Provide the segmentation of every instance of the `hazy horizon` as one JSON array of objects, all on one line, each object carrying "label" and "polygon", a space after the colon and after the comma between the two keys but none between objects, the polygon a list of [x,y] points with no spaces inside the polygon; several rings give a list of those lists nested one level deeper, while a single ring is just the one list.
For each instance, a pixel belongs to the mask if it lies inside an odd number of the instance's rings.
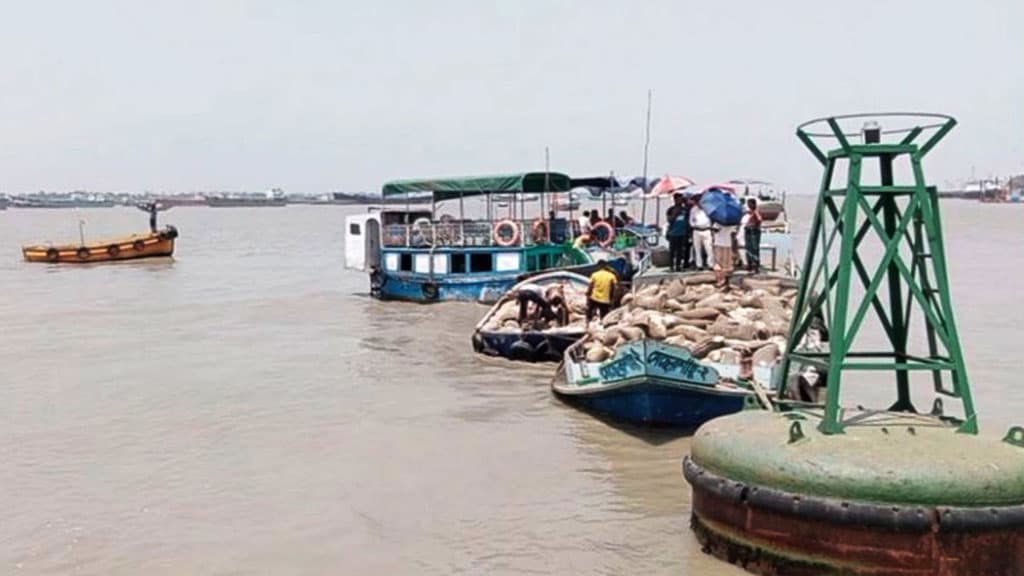
[{"label": "hazy horizon", "polygon": [[545,146],[550,148],[551,169],[575,175],[614,174],[626,178],[642,173],[647,89],[654,90],[649,175],[682,174],[704,183],[745,176],[770,180],[790,193],[814,193],[821,170],[793,135],[797,124],[814,117],[860,111],[919,110],[953,114],[960,124],[925,162],[929,180],[943,188],[963,179],[1024,173],[1019,31],[1024,5],[1007,0],[942,5],[921,0],[857,5],[796,1],[780,4],[738,0],[730,3],[573,1],[475,2],[471,1],[342,3],[311,1],[293,5],[261,1],[98,2],[10,3],[0,30],[4,59],[0,193],[83,190],[110,192],[264,191],[276,187],[295,193],[376,192],[386,180],[543,170]]}]

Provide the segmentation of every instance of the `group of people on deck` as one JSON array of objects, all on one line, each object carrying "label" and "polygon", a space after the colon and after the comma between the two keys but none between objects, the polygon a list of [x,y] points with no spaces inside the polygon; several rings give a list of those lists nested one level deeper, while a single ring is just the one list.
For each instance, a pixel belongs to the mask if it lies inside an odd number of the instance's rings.
[{"label": "group of people on deck", "polygon": [[760,272],[760,247],[762,218],[755,198],[748,198],[744,207],[744,214],[739,226],[726,226],[712,222],[699,203],[699,197],[687,197],[677,192],[673,197],[673,205],[667,210],[667,226],[666,235],[669,243],[670,267],[674,272],[691,269],[714,270],[718,276],[718,284],[723,285],[734,268],[734,263],[737,258],[743,267],[755,274]]}]

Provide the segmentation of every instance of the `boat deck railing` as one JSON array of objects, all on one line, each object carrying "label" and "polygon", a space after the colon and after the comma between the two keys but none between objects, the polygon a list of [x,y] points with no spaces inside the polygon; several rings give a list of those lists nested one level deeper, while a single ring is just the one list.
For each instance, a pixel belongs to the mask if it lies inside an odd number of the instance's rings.
[{"label": "boat deck railing", "polygon": [[[424,220],[413,224],[394,224],[383,227],[382,240],[384,247],[412,247],[416,248],[439,247],[496,247],[500,245],[495,241],[494,229],[496,224],[488,221],[470,220],[461,221],[455,220],[445,220],[429,223]],[[511,220],[519,227],[518,240],[508,246],[515,247],[523,247],[553,244],[561,244],[563,239],[557,234],[547,240],[534,240],[533,227],[536,220]]]}]

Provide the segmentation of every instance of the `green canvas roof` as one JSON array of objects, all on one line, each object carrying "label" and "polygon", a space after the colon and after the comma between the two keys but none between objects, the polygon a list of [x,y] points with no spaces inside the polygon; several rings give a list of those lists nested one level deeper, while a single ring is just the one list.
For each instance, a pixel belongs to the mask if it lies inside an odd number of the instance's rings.
[{"label": "green canvas roof", "polygon": [[527,193],[564,192],[570,190],[570,179],[567,175],[551,172],[529,172],[516,174],[458,178],[403,180],[389,182],[384,185],[382,195],[386,197],[408,194],[432,193],[435,200],[440,201],[470,196],[500,193]]}]

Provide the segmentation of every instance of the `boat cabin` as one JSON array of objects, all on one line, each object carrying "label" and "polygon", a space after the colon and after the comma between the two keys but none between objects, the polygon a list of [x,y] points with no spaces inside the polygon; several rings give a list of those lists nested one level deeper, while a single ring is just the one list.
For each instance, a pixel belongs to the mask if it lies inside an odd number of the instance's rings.
[{"label": "boat cabin", "polygon": [[[451,299],[477,299],[485,291],[492,292],[512,283],[521,273],[540,271],[565,265],[588,263],[574,260],[565,244],[571,237],[570,220],[556,217],[550,204],[552,194],[569,191],[570,178],[560,173],[541,172],[470,178],[396,181],[385,184],[382,197],[389,200],[405,197],[408,201],[407,210],[372,210],[368,213],[349,216],[346,220],[346,267],[371,272],[371,287],[380,287],[383,297],[414,299],[423,284],[434,285],[422,290],[437,299],[445,299],[446,287],[458,284],[459,290],[478,295]],[[428,193],[431,198],[430,209],[410,209],[412,197]],[[472,214],[483,213],[483,217],[467,218],[467,203]]]}]

